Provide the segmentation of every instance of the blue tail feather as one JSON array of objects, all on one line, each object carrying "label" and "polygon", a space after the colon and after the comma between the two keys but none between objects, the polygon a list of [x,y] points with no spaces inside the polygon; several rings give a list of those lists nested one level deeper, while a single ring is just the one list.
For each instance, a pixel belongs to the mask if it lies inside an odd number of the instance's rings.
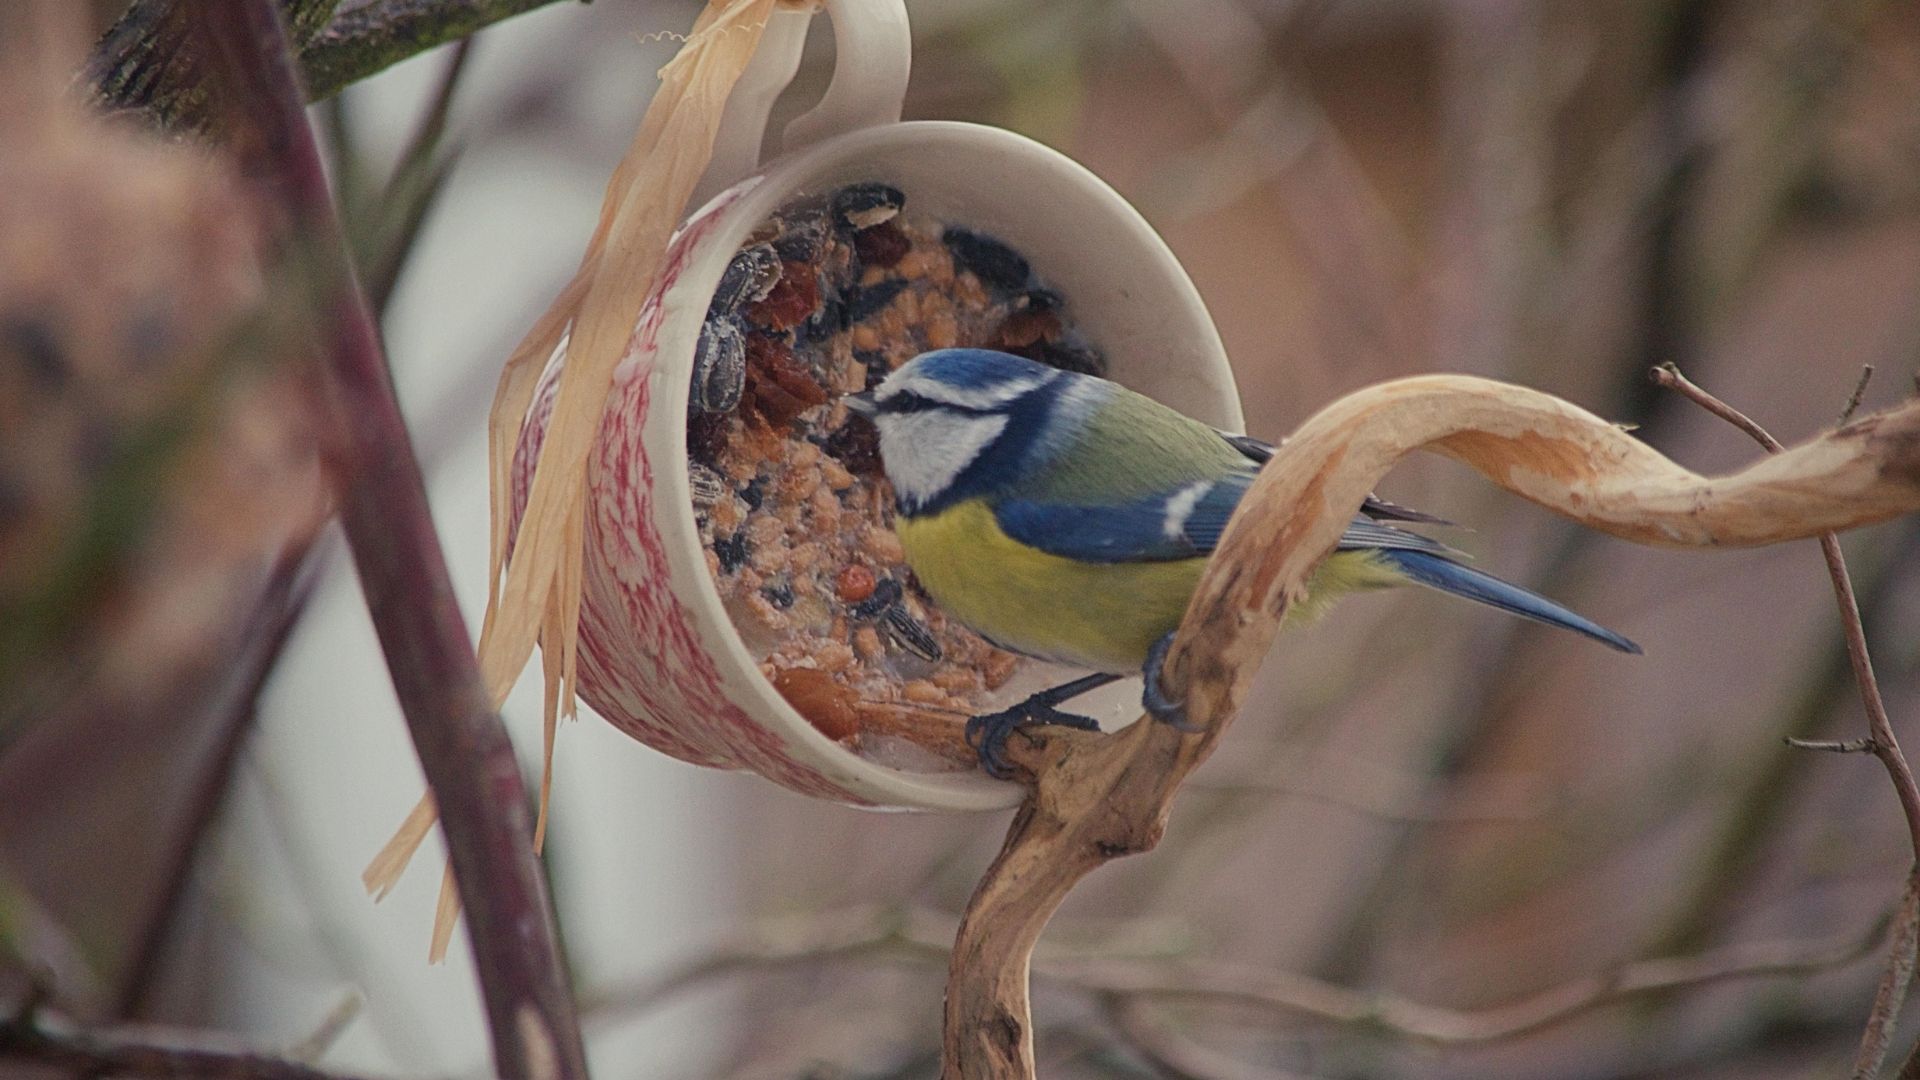
[{"label": "blue tail feather", "polygon": [[1642,649],[1636,643],[1538,595],[1488,574],[1426,552],[1403,550],[1379,550],[1377,555],[1404,573],[1413,581],[1440,591],[1477,601],[1525,618],[1577,632],[1625,653],[1642,654]]}]

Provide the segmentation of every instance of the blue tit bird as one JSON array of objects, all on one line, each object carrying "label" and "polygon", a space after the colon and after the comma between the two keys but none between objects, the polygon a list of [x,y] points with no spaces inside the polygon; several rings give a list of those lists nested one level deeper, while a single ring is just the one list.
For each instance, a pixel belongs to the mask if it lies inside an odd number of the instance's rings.
[{"label": "blue tit bird", "polygon": [[[1160,662],[1224,526],[1274,448],[1251,438],[1228,435],[1110,381],[983,349],[944,349],[922,354],[890,374],[870,392],[844,399],[878,427],[880,460],[895,493],[896,527],[909,566],[933,601],[948,614],[1002,649],[1095,672],[968,723],[968,736],[989,772],[1005,776],[1004,742],[1015,727],[1036,722],[1093,728],[1093,721],[1058,709],[1068,699],[1136,672],[1145,672],[1148,712],[1167,722],[1182,723],[1157,686]],[[1289,623],[1311,619],[1344,593],[1412,583],[1429,587],[1588,636],[1623,652],[1639,653],[1635,643],[1541,596],[1459,563],[1460,554],[1436,540],[1390,523],[1444,521],[1370,498],[1309,582],[1306,598],[1289,612]]]}]

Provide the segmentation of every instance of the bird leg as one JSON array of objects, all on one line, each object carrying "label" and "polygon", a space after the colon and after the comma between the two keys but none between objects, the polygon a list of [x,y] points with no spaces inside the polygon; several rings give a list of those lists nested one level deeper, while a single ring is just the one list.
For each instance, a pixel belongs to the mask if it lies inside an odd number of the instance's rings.
[{"label": "bird leg", "polygon": [[1109,673],[1095,673],[1036,693],[1008,708],[998,712],[971,717],[966,723],[965,736],[968,744],[977,751],[982,768],[990,775],[999,779],[1010,779],[1014,772],[1005,757],[1005,742],[1016,729],[1036,725],[1057,725],[1098,732],[1098,724],[1089,717],[1062,711],[1056,706],[1073,698],[1116,681],[1123,676]]},{"label": "bird leg", "polygon": [[1194,733],[1204,729],[1187,720],[1183,704],[1172,699],[1164,692],[1161,681],[1162,668],[1174,638],[1174,632],[1170,631],[1156,642],[1150,649],[1143,668],[1143,683],[1142,704],[1146,711],[1157,721],[1186,733]]}]

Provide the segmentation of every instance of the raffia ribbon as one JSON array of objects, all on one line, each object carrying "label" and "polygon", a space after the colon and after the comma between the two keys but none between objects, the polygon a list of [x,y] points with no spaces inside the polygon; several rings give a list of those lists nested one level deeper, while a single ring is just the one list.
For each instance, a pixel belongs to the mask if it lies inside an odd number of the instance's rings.
[{"label": "raffia ribbon", "polygon": [[[710,0],[676,55],[659,73],[661,84],[629,149],[609,179],[598,224],[576,273],[507,359],[498,384],[488,425],[491,504],[490,596],[478,649],[483,676],[497,709],[540,644],[545,680],[542,773],[535,846],[543,845],[552,775],[552,752],[558,716],[574,714],[588,455],[597,437],[611,382],[695,185],[707,168],[728,96],[752,58],[775,6],[809,7],[798,0]],[[549,360],[564,346],[567,356],[511,558],[507,556],[512,511],[511,464],[537,381]],[[429,791],[362,874],[363,884],[377,900],[389,892],[438,818]],[[449,866],[443,880],[430,953],[433,962],[443,959],[460,908]]]}]

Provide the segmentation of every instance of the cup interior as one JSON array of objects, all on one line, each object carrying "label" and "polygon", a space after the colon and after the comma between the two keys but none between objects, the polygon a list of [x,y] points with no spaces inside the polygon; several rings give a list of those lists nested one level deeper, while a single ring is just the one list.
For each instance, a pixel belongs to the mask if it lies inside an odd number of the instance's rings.
[{"label": "cup interior", "polygon": [[[861,181],[884,181],[906,192],[908,212],[991,234],[1027,256],[1039,278],[1066,298],[1072,322],[1108,358],[1110,378],[1202,421],[1237,433],[1244,419],[1222,344],[1195,287],[1162,240],[1129,204],[1090,171],[1048,147],[1002,129],[962,123],[928,121],[884,125],[842,135],[780,159],[719,214],[712,234],[702,239],[700,256],[665,298],[669,323],[696,329],[725,264],[755,226],[793,200]],[[819,733],[772,688],[732,627],[702,561],[694,557],[690,575],[700,580],[694,604],[711,630],[708,645],[753,714],[849,788],[883,805],[948,810],[1001,808],[1016,803],[1021,789],[978,772],[911,773],[870,762]],[[699,542],[686,492],[685,407],[692,355],[692,333],[662,334],[653,378],[661,407],[659,453],[659,495],[684,510],[660,522],[670,546],[697,553]],[[1113,731],[1141,714],[1137,678],[1076,700],[1071,706]],[[1064,670],[1034,663],[1015,682],[1027,692],[1053,683]]]}]

